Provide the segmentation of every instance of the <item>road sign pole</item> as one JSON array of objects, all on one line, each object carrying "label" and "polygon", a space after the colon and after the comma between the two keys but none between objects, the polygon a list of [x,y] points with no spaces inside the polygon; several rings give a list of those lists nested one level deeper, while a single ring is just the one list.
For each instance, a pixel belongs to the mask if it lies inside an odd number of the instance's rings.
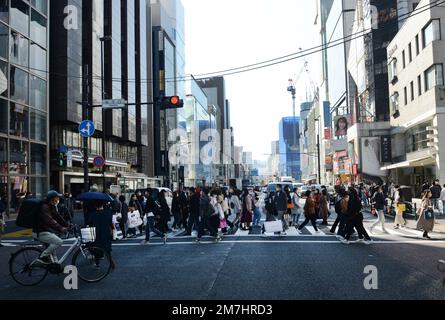
[{"label": "road sign pole", "polygon": [[[85,64],[84,68],[84,72],[85,76],[83,80],[83,95],[84,95],[82,100],[83,102],[82,114],[85,121],[89,119],[88,111],[89,112],[88,108],[89,104],[89,66]],[[84,157],[83,158],[84,180],[84,192],[88,192],[90,183],[89,182],[89,176],[88,153],[88,138],[83,137],[83,153]]]}]

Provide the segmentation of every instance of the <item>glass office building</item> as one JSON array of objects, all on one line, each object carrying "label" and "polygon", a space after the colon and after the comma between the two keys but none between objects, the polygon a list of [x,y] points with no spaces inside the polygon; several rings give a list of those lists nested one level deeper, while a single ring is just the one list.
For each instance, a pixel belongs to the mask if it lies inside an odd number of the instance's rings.
[{"label": "glass office building", "polygon": [[49,170],[48,159],[48,30],[48,14],[49,6],[47,0],[32,0],[28,1],[14,0],[0,0],[0,194],[9,211],[13,212],[17,210],[20,201],[27,191],[37,196],[46,195],[48,183]]},{"label": "glass office building", "polygon": [[300,129],[299,131],[300,117],[287,117],[280,120],[279,131],[280,170],[281,176],[291,176],[297,181],[301,181],[301,168],[300,137]]}]

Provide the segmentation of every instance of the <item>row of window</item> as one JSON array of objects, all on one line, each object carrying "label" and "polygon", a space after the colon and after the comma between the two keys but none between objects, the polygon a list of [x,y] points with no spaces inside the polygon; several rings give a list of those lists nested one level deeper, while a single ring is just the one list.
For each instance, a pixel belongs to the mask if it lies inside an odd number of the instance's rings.
[{"label": "row of window", "polygon": [[[432,19],[422,30],[422,49],[424,49],[432,42],[437,40],[441,40],[441,26],[440,19]],[[410,42],[407,49],[402,51],[402,66],[404,70],[409,63],[413,62],[413,46],[412,42]],[[397,58],[393,58],[390,63],[389,70],[389,77],[390,81],[394,84],[397,80],[398,70],[398,63]],[[420,53],[420,40],[419,35],[416,35],[414,41],[415,53],[417,57]]]},{"label": "row of window", "polygon": [[[443,64],[435,64],[428,69],[423,73],[424,79],[424,91],[422,91],[422,77],[420,74],[417,78],[417,96],[421,96],[422,94],[437,86],[443,86],[444,84]],[[404,87],[404,105],[406,106],[411,101],[415,100],[416,93],[415,88],[415,82],[411,81],[409,86]],[[391,98],[391,103],[392,113],[394,117],[398,117],[399,107],[399,93],[395,92]]]},{"label": "row of window", "polygon": [[[0,175],[7,175],[8,173],[14,175],[26,175],[30,174],[37,175],[46,175],[47,164],[46,157],[46,146],[44,145],[18,140],[2,138],[0,136]],[[8,157],[8,149],[9,151],[9,160]]]},{"label": "row of window", "polygon": [[14,101],[20,104],[28,105],[46,112],[47,106],[47,85],[46,81],[12,65],[9,65],[9,73],[8,70],[8,63],[0,60],[0,96]]},{"label": "row of window", "polygon": [[36,177],[14,176],[9,177],[5,176],[0,176],[0,196],[1,200],[6,207],[8,203],[8,194],[10,194],[10,201],[9,203],[11,211],[17,211],[23,197],[25,193],[30,192],[38,198],[44,198],[48,190],[47,187],[47,177]]},{"label": "row of window", "polygon": [[7,134],[12,136],[44,142],[46,142],[47,118],[46,113],[30,108],[26,106],[0,99],[0,133]]},{"label": "row of window", "polygon": [[[137,147],[122,145],[118,143],[114,142],[106,141],[106,158],[114,159],[123,161],[131,163],[137,163]],[[83,142],[78,132],[76,132],[64,129],[53,129],[52,132],[52,140],[53,146],[57,147],[63,145],[70,147],[70,148],[81,149],[83,148]],[[96,138],[92,137],[88,139],[89,143],[89,153],[95,155],[102,155],[102,138]]]}]

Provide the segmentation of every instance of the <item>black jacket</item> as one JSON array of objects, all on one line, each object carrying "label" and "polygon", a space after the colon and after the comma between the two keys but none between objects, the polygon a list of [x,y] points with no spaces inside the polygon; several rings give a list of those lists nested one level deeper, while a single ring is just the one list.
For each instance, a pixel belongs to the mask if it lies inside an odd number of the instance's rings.
[{"label": "black jacket", "polygon": [[180,198],[178,197],[174,197],[172,201],[172,211],[173,213],[177,213],[181,212]]},{"label": "black jacket", "polygon": [[373,200],[375,204],[375,209],[378,210],[383,210],[385,206],[385,198],[383,194],[384,193],[376,192],[374,195]]},{"label": "black jacket", "polygon": [[356,198],[350,198],[348,204],[348,209],[347,214],[350,216],[354,216],[358,215],[361,211],[362,209],[362,205],[360,199]]},{"label": "black jacket", "polygon": [[190,205],[190,214],[192,215],[199,216],[200,212],[200,198],[197,194],[193,194],[189,199]]},{"label": "black jacket", "polygon": [[432,195],[432,199],[436,199],[440,198],[441,191],[441,187],[439,185],[435,185],[430,188]]},{"label": "black jacket", "polygon": [[287,209],[287,207],[288,201],[286,193],[283,191],[279,192],[277,192],[275,198],[275,206],[277,211],[286,211]]}]

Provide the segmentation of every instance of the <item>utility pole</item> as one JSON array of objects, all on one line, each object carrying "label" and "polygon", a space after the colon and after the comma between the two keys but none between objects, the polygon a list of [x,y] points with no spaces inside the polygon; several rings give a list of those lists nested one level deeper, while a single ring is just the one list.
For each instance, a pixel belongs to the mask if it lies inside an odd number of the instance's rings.
[{"label": "utility pole", "polygon": [[[106,100],[105,99],[105,90],[104,67],[104,42],[107,41],[111,41],[113,37],[109,36],[104,36],[99,39],[101,43],[101,86],[102,88],[101,93],[102,101]],[[104,108],[102,108],[102,155],[105,160],[107,159],[106,154],[106,112]],[[106,180],[106,165],[104,165],[102,169],[103,177],[103,192],[106,192],[107,187]]]},{"label": "utility pole", "polygon": [[[89,120],[89,66],[85,64],[84,69],[83,85],[82,114],[83,120]],[[88,138],[83,137],[83,154],[84,160],[83,158],[84,180],[84,192],[89,192],[89,179],[88,146]]]}]

